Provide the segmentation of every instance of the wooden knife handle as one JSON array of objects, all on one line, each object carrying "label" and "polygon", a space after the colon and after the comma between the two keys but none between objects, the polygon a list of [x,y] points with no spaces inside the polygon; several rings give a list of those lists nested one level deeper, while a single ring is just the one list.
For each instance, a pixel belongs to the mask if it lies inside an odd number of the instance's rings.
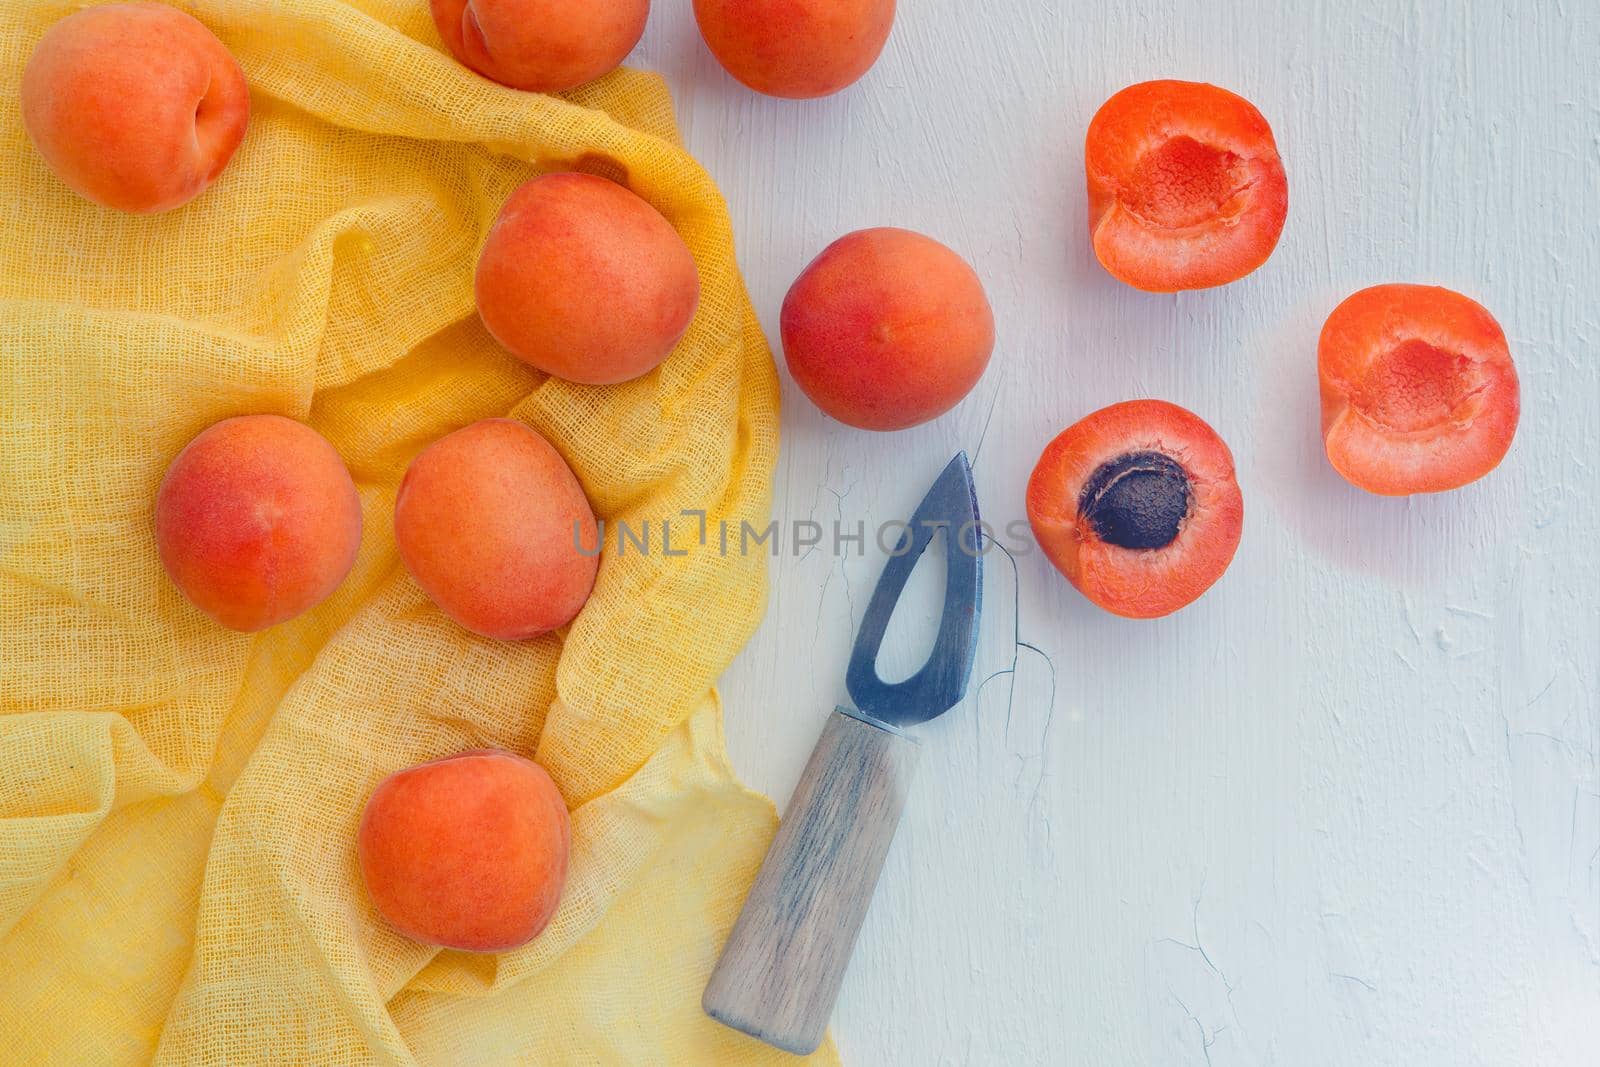
[{"label": "wooden knife handle", "polygon": [[788,1052],[807,1055],[819,1046],[900,817],[918,757],[918,742],[892,728],[876,726],[841,708],[830,716],[790,801],[784,817],[705,990],[702,1007],[713,1019]]}]

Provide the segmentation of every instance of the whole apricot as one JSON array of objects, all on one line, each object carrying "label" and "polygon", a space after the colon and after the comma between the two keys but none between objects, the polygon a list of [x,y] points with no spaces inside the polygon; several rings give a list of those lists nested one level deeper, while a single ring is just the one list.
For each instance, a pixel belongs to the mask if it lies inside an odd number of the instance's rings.
[{"label": "whole apricot", "polygon": [[995,340],[993,314],[978,276],[960,256],[932,239],[904,229],[880,228],[852,232],[830,245],[802,272],[783,301],[780,324],[784,352],[793,380],[824,412],[849,425],[872,430],[896,430],[923,423],[949,410],[974,387],[989,362]]},{"label": "whole apricot", "polygon": [[358,828],[357,853],[364,880],[376,911],[400,933],[425,944],[482,952],[511,949],[529,942],[545,928],[557,909],[566,878],[570,836],[568,811],[556,786],[543,768],[524,758],[499,750],[475,750],[401,770],[380,782],[368,801]]},{"label": "whole apricot", "polygon": [[494,222],[478,263],[475,286],[478,311],[489,332],[516,357],[553,376],[583,384],[613,384],[639,377],[662,363],[689,326],[698,304],[699,282],[694,259],[673,226],[645,200],[613,181],[583,173],[557,173],[530,180],[515,191]]},{"label": "whole apricot", "polygon": [[474,633],[505,640],[522,640],[562,626],[576,617],[592,590],[599,562],[597,523],[579,481],[558,452],[537,432],[514,420],[488,418],[438,439],[415,458],[401,482],[394,509],[394,530],[401,560],[422,588],[446,614]]},{"label": "whole apricot", "polygon": [[194,605],[229,629],[251,632],[291,619],[326,599],[348,574],[359,550],[362,522],[360,501],[352,479],[334,448],[316,431],[287,417],[266,414],[231,417],[210,427],[193,439],[170,464],[157,496],[155,521],[158,549],[163,566],[177,587]]},{"label": "whole apricot", "polygon": [[863,76],[882,52],[895,18],[895,0],[695,0],[694,11],[703,37],[714,56],[731,75],[750,88],[767,95],[790,98],[813,98],[837,93]]},{"label": "whole apricot", "polygon": [[646,24],[650,0],[430,0],[434,21],[449,50],[463,65],[496,82],[524,91],[557,92],[575,87],[613,71],[639,41]]},{"label": "whole apricot", "polygon": [[43,35],[27,64],[21,84],[21,112],[29,136],[53,172],[72,189],[96,203],[129,212],[154,213],[177,207],[199,194],[219,176],[242,141],[249,119],[248,88],[239,66],[223,44],[205,26],[189,15],[160,3],[124,3],[87,8],[58,21]]}]

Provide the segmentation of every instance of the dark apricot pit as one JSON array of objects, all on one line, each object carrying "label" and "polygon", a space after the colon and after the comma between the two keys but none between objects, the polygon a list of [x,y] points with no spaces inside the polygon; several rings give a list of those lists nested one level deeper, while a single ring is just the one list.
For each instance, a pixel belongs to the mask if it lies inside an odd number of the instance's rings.
[{"label": "dark apricot pit", "polygon": [[1091,120],[1086,139],[1086,166],[1092,242],[1098,260],[1113,277],[1142,290],[1165,292],[1212,287],[1239,279],[1266,262],[1278,241],[1287,215],[1287,181],[1269,125],[1257,109],[1240,96],[1210,84],[1165,80],[1135,84],[1111,96]]},{"label": "dark apricot pit", "polygon": [[1434,286],[1387,284],[1361,290],[1338,305],[1323,327],[1318,352],[1324,446],[1331,465],[1352,484],[1378,495],[1400,495],[1451,490],[1479,479],[1497,466],[1510,448],[1520,416],[1519,383],[1503,330],[1485,308],[1457,292]]},{"label": "dark apricot pit", "polygon": [[1133,619],[1165,616],[1195,600],[1221,576],[1234,556],[1242,531],[1243,508],[1229,449],[1206,423],[1183,408],[1158,400],[1137,400],[1102,409],[1061,432],[1044,450],[1027,487],[1027,510],[1034,534],[1047,557],[1085,596],[1104,609]]},{"label": "dark apricot pit", "polygon": [[1163,548],[1177,538],[1182,521],[1188,516],[1192,498],[1187,475],[1178,462],[1159,452],[1143,451],[1123,455],[1098,467],[1085,486],[1079,500],[1079,510],[1101,539],[1115,546],[1136,549]]}]

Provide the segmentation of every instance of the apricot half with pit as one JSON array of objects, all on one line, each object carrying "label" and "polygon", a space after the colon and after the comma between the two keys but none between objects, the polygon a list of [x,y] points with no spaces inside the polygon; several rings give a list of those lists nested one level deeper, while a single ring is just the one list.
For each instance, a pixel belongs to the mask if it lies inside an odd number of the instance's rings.
[{"label": "apricot half with pit", "polygon": [[1103,609],[1132,619],[1165,616],[1194,601],[1217,581],[1231,562],[1242,534],[1243,508],[1230,451],[1209,425],[1188,410],[1160,400],[1135,400],[1106,407],[1069,427],[1047,445],[1030,479],[1025,497],[1029,521],[1044,553],[1078,590]]}]

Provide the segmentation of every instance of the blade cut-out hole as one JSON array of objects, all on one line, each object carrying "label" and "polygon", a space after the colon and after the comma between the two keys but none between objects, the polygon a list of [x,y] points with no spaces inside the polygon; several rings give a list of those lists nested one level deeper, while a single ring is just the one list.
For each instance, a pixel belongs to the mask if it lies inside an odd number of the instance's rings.
[{"label": "blade cut-out hole", "polygon": [[946,561],[947,531],[941,527],[930,540],[916,564],[894,608],[875,662],[875,671],[885,684],[895,684],[911,677],[929,661],[937,638],[945,602],[949,568]]}]

